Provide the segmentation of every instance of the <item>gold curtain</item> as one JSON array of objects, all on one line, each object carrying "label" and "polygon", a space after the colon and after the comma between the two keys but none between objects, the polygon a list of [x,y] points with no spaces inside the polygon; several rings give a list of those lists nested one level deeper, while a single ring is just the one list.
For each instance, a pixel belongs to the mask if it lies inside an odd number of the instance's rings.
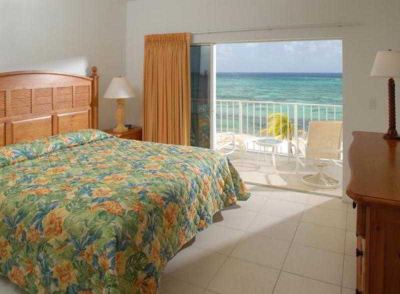
[{"label": "gold curtain", "polygon": [[190,92],[190,51],[191,35],[188,33],[179,33],[177,34],[149,35],[145,37],[144,91],[144,140],[149,141],[171,144],[184,145],[190,145],[190,119],[191,113]]}]

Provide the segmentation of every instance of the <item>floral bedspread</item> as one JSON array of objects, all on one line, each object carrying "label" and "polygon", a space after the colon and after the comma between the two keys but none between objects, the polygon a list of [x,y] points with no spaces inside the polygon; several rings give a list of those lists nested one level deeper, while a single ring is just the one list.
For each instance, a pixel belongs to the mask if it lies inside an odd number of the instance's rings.
[{"label": "floral bedspread", "polygon": [[206,149],[159,144],[118,139],[100,131],[87,130],[79,132],[61,135],[35,141],[29,144],[14,145],[0,148],[0,273],[30,293],[156,293],[161,273],[166,264],[186,242],[212,222],[212,216],[221,209],[249,196],[238,174],[225,157]]}]

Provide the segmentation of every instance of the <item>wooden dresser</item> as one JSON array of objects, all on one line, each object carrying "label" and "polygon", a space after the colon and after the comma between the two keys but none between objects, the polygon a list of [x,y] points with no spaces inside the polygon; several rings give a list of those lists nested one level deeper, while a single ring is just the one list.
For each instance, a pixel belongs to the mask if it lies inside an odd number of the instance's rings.
[{"label": "wooden dresser", "polygon": [[354,201],[354,206],[357,210],[357,288],[356,293],[369,294],[400,294],[400,141],[388,141],[383,139],[383,134],[366,132],[355,132],[349,155],[349,161],[351,169],[351,179],[346,192]]}]

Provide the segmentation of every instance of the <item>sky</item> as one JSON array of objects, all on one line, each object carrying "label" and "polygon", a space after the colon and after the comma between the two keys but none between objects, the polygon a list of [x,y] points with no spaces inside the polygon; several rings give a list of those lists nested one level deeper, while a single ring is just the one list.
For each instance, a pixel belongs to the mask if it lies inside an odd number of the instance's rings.
[{"label": "sky", "polygon": [[339,40],[327,40],[325,41],[297,41],[275,42],[251,43],[221,44],[217,45],[217,54],[216,58],[217,66],[217,72],[276,72],[327,73],[342,73],[342,42]]}]

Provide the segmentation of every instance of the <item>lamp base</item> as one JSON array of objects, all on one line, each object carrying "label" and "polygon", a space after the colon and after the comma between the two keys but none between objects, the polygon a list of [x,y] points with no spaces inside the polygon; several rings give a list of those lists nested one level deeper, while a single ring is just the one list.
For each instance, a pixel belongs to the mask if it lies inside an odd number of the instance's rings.
[{"label": "lamp base", "polygon": [[127,129],[124,125],[117,125],[113,130],[113,132],[118,133],[123,133],[128,131],[128,127]]},{"label": "lamp base", "polygon": [[389,140],[400,140],[398,133],[396,129],[396,111],[395,90],[395,82],[393,78],[388,79],[388,91],[389,95],[388,100],[389,125],[388,132],[384,135],[384,139]]},{"label": "lamp base", "polygon": [[128,130],[124,125],[125,116],[124,109],[125,102],[124,99],[117,99],[117,107],[116,111],[115,116],[117,122],[117,126],[112,130],[117,133],[122,133],[128,131]]},{"label": "lamp base", "polygon": [[389,133],[386,134],[382,137],[386,140],[400,140],[400,136],[397,133],[397,131],[395,134]]}]

